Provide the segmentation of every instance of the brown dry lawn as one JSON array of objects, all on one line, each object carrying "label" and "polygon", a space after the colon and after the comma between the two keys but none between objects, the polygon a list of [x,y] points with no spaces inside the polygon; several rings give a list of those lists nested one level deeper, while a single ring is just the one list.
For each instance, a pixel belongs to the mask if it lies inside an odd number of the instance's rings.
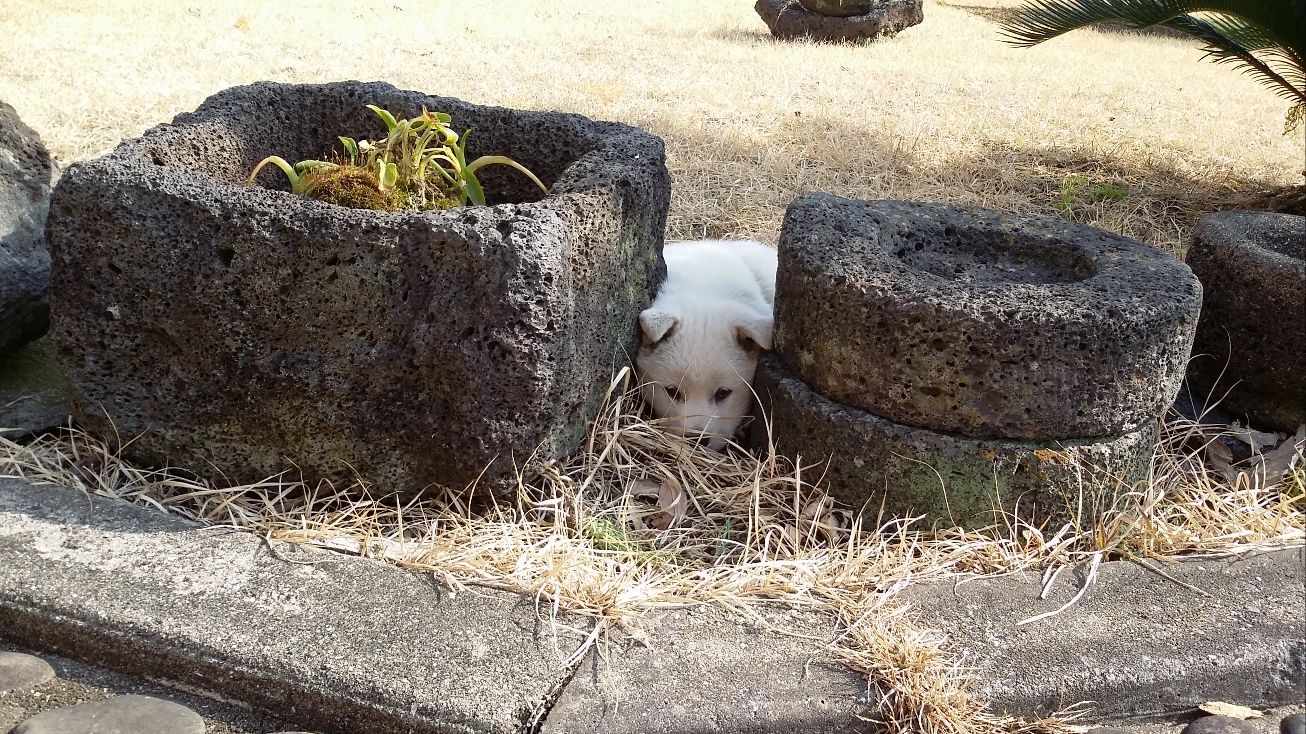
[{"label": "brown dry lawn", "polygon": [[1011,0],[927,0],[924,24],[873,46],[836,46],[774,41],[746,0],[649,0],[601,3],[566,0],[425,0],[263,2],[256,0],[4,0],[0,10],[0,98],[16,107],[64,164],[91,157],[229,86],[261,80],[316,82],[344,79],[385,80],[397,86],[486,104],[571,111],[643,127],[665,138],[674,187],[669,237],[750,236],[775,242],[785,205],[800,193],[818,189],[850,197],[934,200],[1024,211],[1067,211],[1074,217],[1180,251],[1197,212],[1230,207],[1242,193],[1301,181],[1303,139],[1281,134],[1285,104],[1235,69],[1203,62],[1197,45],[1184,39],[1085,30],[1029,50],[1001,44],[993,20]]}]

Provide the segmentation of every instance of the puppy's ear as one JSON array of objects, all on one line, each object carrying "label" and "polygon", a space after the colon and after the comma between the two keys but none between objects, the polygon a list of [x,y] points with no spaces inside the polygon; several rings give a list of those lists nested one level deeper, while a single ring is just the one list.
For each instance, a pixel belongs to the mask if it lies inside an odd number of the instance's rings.
[{"label": "puppy's ear", "polygon": [[735,327],[736,341],[752,356],[756,356],[761,350],[768,350],[772,349],[773,327],[774,320],[772,315],[766,314],[753,314],[743,317]]},{"label": "puppy's ear", "polygon": [[650,308],[645,310],[640,314],[639,321],[642,331],[642,346],[650,349],[671,336],[679,325],[680,321],[677,317],[667,312]]}]

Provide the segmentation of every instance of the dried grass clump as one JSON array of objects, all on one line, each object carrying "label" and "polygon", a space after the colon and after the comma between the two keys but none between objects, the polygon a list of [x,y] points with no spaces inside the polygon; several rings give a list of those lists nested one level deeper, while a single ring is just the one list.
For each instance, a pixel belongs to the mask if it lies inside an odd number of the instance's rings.
[{"label": "dried grass clump", "polygon": [[1188,421],[1167,422],[1147,483],[1123,489],[1123,500],[1086,527],[1037,527],[1012,517],[1007,525],[976,531],[918,528],[916,519],[883,519],[838,509],[820,489],[819,472],[774,456],[758,459],[739,449],[721,454],[669,434],[644,418],[626,372],[613,381],[608,403],[579,455],[568,463],[530,462],[523,470],[517,501],[474,510],[467,494],[444,493],[402,502],[359,483],[351,487],[311,486],[282,475],[254,484],[222,488],[173,470],[142,470],[120,459],[120,451],[74,429],[21,446],[0,436],[0,473],[147,505],[211,525],[237,527],[269,539],[302,543],[385,560],[403,567],[435,574],[453,589],[475,584],[533,596],[555,612],[563,610],[596,619],[587,641],[567,662],[575,663],[612,623],[625,627],[650,609],[713,602],[766,624],[755,605],[774,601],[827,611],[842,622],[837,639],[812,641],[869,679],[880,722],[891,731],[955,734],[1067,730],[1063,719],[1034,722],[991,716],[968,691],[970,679],[934,633],[916,628],[894,594],[913,582],[1041,570],[1047,583],[1068,566],[1087,566],[1091,579],[1101,562],[1114,559],[1165,559],[1184,554],[1226,554],[1302,543],[1306,432],[1294,438],[1286,471],[1235,471],[1233,484],[1203,461],[1211,430]]}]

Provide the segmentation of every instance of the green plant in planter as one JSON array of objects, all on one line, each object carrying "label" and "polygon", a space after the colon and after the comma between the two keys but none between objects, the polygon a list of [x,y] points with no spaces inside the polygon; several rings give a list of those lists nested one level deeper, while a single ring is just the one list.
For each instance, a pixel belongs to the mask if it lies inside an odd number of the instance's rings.
[{"label": "green plant in planter", "polygon": [[469,204],[485,205],[485,195],[475,172],[486,165],[499,164],[511,166],[524,174],[544,192],[548,188],[527,168],[506,156],[482,156],[469,163],[466,159],[466,147],[470,129],[460,136],[449,127],[450,115],[425,109],[419,118],[397,119],[388,111],[373,105],[367,106],[386,123],[388,134],[384,141],[357,140],[340,136],[345,155],[337,162],[308,160],[292,165],[278,156],[271,156],[258,163],[246,184],[251,184],[261,169],[269,163],[278,166],[290,180],[293,193],[307,195],[342,206],[393,211],[443,209]]}]

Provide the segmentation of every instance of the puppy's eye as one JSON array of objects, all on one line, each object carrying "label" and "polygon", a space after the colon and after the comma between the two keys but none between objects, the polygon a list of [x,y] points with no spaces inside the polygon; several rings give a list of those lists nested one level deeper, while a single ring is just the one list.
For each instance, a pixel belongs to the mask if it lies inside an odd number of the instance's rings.
[{"label": "puppy's eye", "polygon": [[713,401],[719,403],[723,401],[731,395],[733,391],[730,389],[724,388],[720,388],[713,394]]},{"label": "puppy's eye", "polygon": [[674,401],[679,401],[680,397],[679,391],[676,387],[670,386],[664,386],[664,389],[670,398]]}]

